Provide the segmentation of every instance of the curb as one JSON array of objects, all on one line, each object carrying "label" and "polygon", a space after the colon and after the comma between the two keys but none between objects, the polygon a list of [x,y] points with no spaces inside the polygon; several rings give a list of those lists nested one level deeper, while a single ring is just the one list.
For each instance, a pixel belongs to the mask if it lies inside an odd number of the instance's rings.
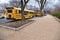
[{"label": "curb", "polygon": [[0,27],[3,27],[9,29],[16,31],[17,31],[33,23],[35,21],[31,21],[33,22],[30,22],[26,24],[21,26],[22,27],[14,28],[2,25],[0,25]]},{"label": "curb", "polygon": [[58,17],[53,17],[59,22],[60,24],[60,19],[56,18]]}]

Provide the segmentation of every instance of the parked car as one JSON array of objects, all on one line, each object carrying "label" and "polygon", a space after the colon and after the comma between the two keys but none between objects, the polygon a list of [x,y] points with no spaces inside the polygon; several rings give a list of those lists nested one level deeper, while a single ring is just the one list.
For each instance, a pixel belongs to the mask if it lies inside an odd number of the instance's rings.
[{"label": "parked car", "polygon": [[2,15],[0,15],[0,19],[6,18]]}]

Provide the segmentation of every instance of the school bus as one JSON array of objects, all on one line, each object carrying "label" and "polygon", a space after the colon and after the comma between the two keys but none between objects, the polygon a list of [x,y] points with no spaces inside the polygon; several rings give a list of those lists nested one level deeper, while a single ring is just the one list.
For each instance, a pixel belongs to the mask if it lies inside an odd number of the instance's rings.
[{"label": "school bus", "polygon": [[[11,19],[18,20],[22,19],[21,8],[11,7],[6,7],[6,19]],[[31,18],[35,15],[33,15],[34,11],[25,9],[24,11],[24,15],[25,19]]]},{"label": "school bus", "polygon": [[40,17],[41,15],[42,14],[38,11],[35,11],[34,14],[36,17]]}]

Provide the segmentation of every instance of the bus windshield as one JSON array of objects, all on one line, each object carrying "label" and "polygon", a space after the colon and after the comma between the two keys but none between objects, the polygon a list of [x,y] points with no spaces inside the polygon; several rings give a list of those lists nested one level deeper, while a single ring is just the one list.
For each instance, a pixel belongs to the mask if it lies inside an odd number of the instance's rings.
[{"label": "bus windshield", "polygon": [[13,9],[13,7],[8,7],[5,9]]},{"label": "bus windshield", "polygon": [[12,13],[12,10],[11,9],[6,11],[8,11],[8,13]]}]

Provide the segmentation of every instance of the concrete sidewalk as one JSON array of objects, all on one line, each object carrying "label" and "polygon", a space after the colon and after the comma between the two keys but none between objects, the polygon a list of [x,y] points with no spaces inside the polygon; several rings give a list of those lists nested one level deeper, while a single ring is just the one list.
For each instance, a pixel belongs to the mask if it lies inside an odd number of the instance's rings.
[{"label": "concrete sidewalk", "polygon": [[1,27],[0,30],[0,39],[3,40],[60,40],[60,24],[57,20],[56,22],[56,19],[53,19],[55,18],[50,15],[48,15],[44,17],[38,17],[31,19],[34,20],[35,20],[35,22],[29,25],[22,29],[18,31],[15,31],[7,29]]}]

